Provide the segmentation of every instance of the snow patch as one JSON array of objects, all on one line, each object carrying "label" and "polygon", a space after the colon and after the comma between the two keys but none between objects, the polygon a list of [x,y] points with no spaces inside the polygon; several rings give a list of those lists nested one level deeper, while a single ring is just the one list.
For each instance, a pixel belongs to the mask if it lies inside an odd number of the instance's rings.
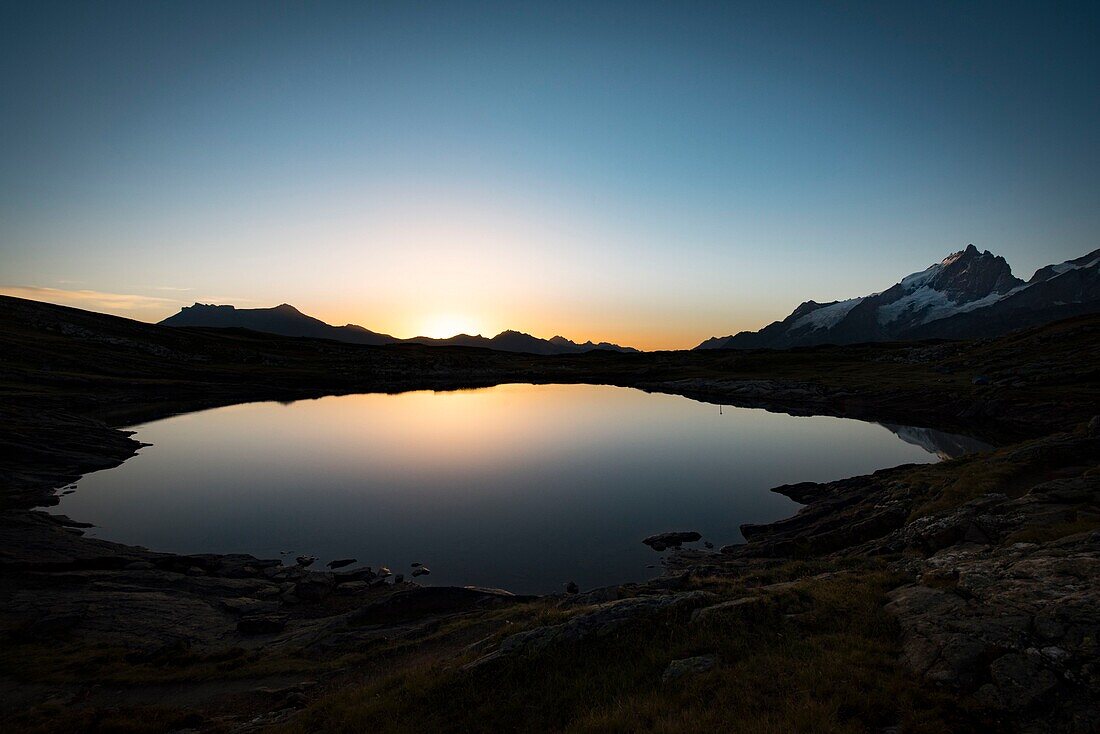
[{"label": "snow patch", "polygon": [[1100,264],[1100,258],[1098,258],[1086,264],[1075,264],[1069,261],[1059,264],[1050,266],[1057,276],[1074,270],[1093,268]]},{"label": "snow patch", "polygon": [[1029,284],[1025,283],[1010,290],[1004,293],[992,293],[981,299],[958,305],[955,310],[958,313],[968,312],[980,308],[991,305],[1003,299],[1016,294],[1027,288]]},{"label": "snow patch", "polygon": [[1095,268],[1100,264],[1100,258],[1097,258],[1087,263],[1078,264],[1071,261],[1067,261],[1063,263],[1047,266],[1054,274],[1051,279],[1058,276],[1075,270]]},{"label": "snow patch", "polygon": [[925,322],[942,316],[932,314],[949,314],[956,308],[956,304],[945,294],[928,286],[922,286],[889,304],[881,306],[878,310],[877,319],[880,324],[884,325],[895,322],[903,315],[907,313],[915,314],[919,312],[925,312]]},{"label": "snow patch", "polygon": [[911,274],[900,281],[900,285],[908,289],[921,287],[934,278],[943,268],[948,262],[950,257],[939,264],[935,264],[923,271]]},{"label": "snow patch", "polygon": [[885,325],[896,321],[907,313],[913,315],[924,314],[919,323],[924,324],[961,313],[965,313],[992,305],[1027,288],[1029,284],[1023,284],[1003,293],[991,293],[982,298],[967,302],[959,303],[953,300],[946,294],[927,286],[923,286],[889,304],[882,306],[878,309],[877,319],[880,324]]},{"label": "snow patch", "polygon": [[808,327],[812,330],[830,329],[840,322],[863,298],[858,297],[821,307],[801,317],[792,324],[790,330]]}]

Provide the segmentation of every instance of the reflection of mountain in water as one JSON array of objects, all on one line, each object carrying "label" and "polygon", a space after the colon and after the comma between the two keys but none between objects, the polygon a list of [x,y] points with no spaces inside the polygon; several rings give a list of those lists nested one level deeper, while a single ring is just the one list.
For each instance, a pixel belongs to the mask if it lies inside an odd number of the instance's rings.
[{"label": "reflection of mountain in water", "polygon": [[895,434],[902,440],[910,444],[919,446],[932,453],[936,454],[944,459],[956,458],[963,455],[993,449],[991,445],[970,437],[961,435],[948,433],[928,428],[904,426],[882,423],[881,425]]}]

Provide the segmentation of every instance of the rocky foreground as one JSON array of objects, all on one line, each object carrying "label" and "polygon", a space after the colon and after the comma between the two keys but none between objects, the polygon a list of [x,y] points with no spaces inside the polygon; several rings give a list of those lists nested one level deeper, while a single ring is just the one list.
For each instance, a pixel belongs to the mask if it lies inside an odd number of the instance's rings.
[{"label": "rocky foreground", "polygon": [[1082,429],[931,467],[904,467],[831,484],[784,487],[776,489],[808,504],[796,517],[767,526],[745,526],[747,545],[723,548],[720,561],[702,553],[678,559],[678,566],[691,574],[745,570],[777,558],[810,557],[840,565],[854,560],[878,559],[903,582],[889,592],[886,609],[900,626],[904,664],[931,683],[966,695],[991,720],[1011,730],[1093,732],[1100,724],[1100,422],[1098,416]]},{"label": "rocky foreground", "polygon": [[[1100,437],[1097,368],[1100,319],[1081,319],[989,342],[891,345],[783,353],[624,355],[560,358],[383,348],[160,328],[6,298],[0,305],[3,364],[0,543],[0,724],[10,731],[407,731],[546,730],[637,731],[1096,731],[1100,719]],[[244,556],[164,554],[83,537],[80,522],[35,509],[82,473],[123,462],[138,446],[112,425],[235,400],[334,391],[518,380],[614,382],[734,404],[862,417],[969,433],[1001,446],[995,451],[929,466],[905,466],[828,484],[801,484],[777,489],[806,506],[796,516],[770,525],[743,527],[747,544],[714,550],[676,547],[692,537],[646,539],[665,551],[665,574],[648,582],[533,599],[498,590],[422,587],[376,568],[322,571]]]}]

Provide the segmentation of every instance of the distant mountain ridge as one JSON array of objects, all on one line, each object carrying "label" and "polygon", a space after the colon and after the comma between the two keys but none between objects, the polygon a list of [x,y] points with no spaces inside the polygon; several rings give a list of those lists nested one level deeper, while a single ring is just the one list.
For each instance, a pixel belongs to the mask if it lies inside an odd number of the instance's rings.
[{"label": "distant mountain ridge", "polygon": [[1014,276],[1006,260],[988,251],[980,252],[973,244],[922,271],[908,276],[881,293],[829,303],[804,302],[787,317],[760,330],[706,340],[695,349],[779,348],[908,339],[988,337],[1073,316],[1100,311],[1100,249],[1066,262],[1040,268],[1027,283]]},{"label": "distant mountain ridge", "polygon": [[158,323],[178,327],[242,328],[285,336],[320,338],[367,345],[411,343],[435,346],[465,346],[544,355],[580,353],[599,349],[623,352],[635,352],[639,350],[606,342],[594,343],[590,341],[578,343],[561,336],[543,339],[519,331],[507,330],[493,337],[463,334],[441,339],[421,336],[403,339],[384,333],[375,332],[355,324],[335,326],[303,313],[287,303],[271,308],[239,309],[231,305],[215,305],[197,303]]}]

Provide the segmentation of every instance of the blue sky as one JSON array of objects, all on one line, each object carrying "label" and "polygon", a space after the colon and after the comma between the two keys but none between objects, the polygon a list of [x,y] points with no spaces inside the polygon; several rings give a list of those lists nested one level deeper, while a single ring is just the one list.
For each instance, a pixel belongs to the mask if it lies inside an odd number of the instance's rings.
[{"label": "blue sky", "polygon": [[194,301],[260,306],[288,302],[334,323],[352,322],[403,336],[452,328],[490,333],[506,328],[676,348],[783,317],[803,300],[829,301],[878,290],[970,243],[1006,256],[1018,275],[1096,249],[1100,224],[1100,6],[1095,3],[68,3],[3,3],[0,21],[0,286],[152,320]]}]

